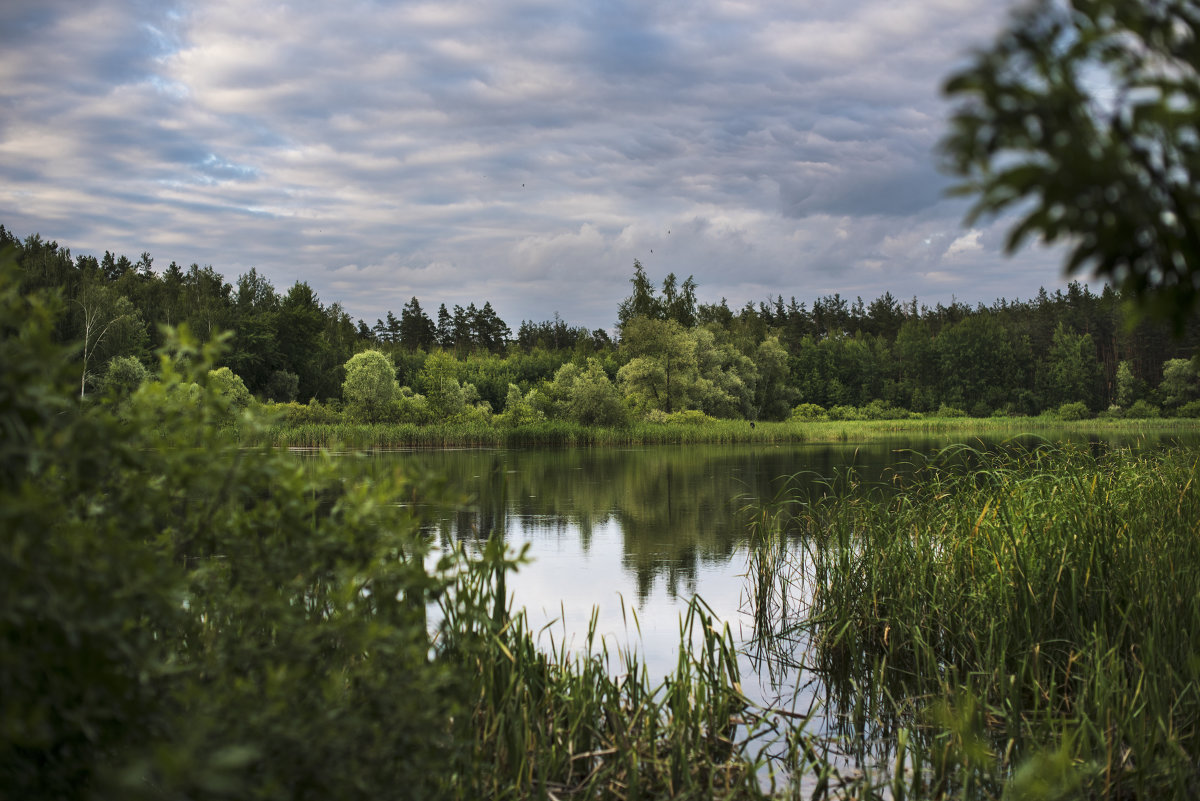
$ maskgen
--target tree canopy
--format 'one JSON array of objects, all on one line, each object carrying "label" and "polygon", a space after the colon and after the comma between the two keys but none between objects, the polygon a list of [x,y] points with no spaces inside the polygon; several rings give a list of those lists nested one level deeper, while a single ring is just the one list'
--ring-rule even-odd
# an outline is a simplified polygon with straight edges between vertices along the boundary
[{"label": "tree canopy", "polygon": [[977,198],[968,220],[1016,208],[1021,216],[1006,244],[1011,253],[1032,235],[1048,242],[1067,240],[1067,273],[1087,269],[1115,284],[1144,311],[1171,321],[1179,332],[1200,303],[1200,55],[1200,9],[1193,0],[1040,0],[1018,13],[992,48],[977,54],[972,64],[949,79],[945,92],[959,104],[944,144],[950,170],[964,179],[957,191]]}]

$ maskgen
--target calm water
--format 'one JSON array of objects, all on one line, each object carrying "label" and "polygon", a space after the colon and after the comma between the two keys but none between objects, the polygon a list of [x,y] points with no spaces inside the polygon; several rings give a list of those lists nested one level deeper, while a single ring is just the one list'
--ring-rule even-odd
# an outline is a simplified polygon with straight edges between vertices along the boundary
[{"label": "calm water", "polygon": [[[482,539],[499,530],[514,549],[528,542],[531,561],[508,581],[516,609],[524,607],[534,630],[546,625],[545,640],[581,647],[592,615],[611,646],[636,648],[656,681],[672,669],[677,659],[680,615],[694,594],[701,596],[730,628],[736,643],[745,644],[753,634],[746,606],[747,529],[743,506],[773,497],[782,477],[800,474],[805,481],[829,479],[853,466],[862,481],[886,481],[892,471],[904,471],[916,453],[931,453],[950,442],[901,440],[863,445],[820,445],[656,446],[619,449],[427,450],[376,452],[346,464],[354,470],[389,471],[398,468],[436,473],[467,495],[461,509],[438,512],[441,540]],[[742,663],[743,689],[756,701],[803,710],[816,701],[803,676],[766,669],[763,662],[746,655]],[[1159,442],[1140,440],[1111,443],[1089,437],[1093,449],[1115,444],[1154,448]]]}]

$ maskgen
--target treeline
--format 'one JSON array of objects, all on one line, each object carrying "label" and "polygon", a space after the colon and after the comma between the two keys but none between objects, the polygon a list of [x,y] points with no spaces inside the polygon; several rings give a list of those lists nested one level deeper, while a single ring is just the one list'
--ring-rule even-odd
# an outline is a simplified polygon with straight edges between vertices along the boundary
[{"label": "treeline", "polygon": [[146,362],[163,337],[159,327],[186,324],[199,339],[230,331],[223,362],[257,398],[282,402],[315,400],[334,412],[342,407],[350,358],[367,350],[381,351],[394,368],[400,406],[372,415],[414,420],[441,412],[419,402],[454,382],[462,390],[463,406],[522,416],[512,403],[519,398],[533,415],[619,422],[627,418],[692,413],[753,420],[787,418],[798,405],[809,415],[833,409],[900,409],[921,413],[955,409],[977,416],[1037,413],[1079,403],[1090,413],[1157,407],[1176,408],[1200,397],[1200,383],[1190,359],[1200,342],[1200,326],[1193,322],[1178,339],[1163,325],[1147,322],[1130,326],[1120,294],[1106,286],[1099,295],[1078,284],[1024,301],[929,306],[884,295],[870,302],[833,295],[806,302],[780,297],[739,307],[697,303],[695,281],[670,275],[657,287],[635,260],[631,294],[618,304],[616,334],[570,325],[557,316],[543,322],[523,321],[514,334],[487,301],[426,312],[417,298],[371,325],[355,319],[338,303],[323,304],[309,285],[299,281],[282,294],[254,268],[231,283],[209,266],[155,268],[149,252],[136,261],[112,254],[73,257],[68,249],[34,235],[21,240],[0,225],[0,245],[14,249],[23,293],[54,288],[67,304],[56,331],[60,341],[79,342],[80,393],[86,395],[118,356]]}]

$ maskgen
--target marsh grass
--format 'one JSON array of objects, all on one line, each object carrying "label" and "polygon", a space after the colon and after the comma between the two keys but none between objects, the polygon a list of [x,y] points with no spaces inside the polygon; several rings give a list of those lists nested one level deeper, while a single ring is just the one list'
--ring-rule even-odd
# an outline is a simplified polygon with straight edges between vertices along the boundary
[{"label": "marsh grass", "polygon": [[567,421],[542,421],[514,427],[502,427],[479,421],[423,425],[378,423],[276,423],[255,436],[255,443],[286,447],[329,447],[336,443],[352,448],[437,447],[621,446],[634,444],[815,443],[858,442],[950,436],[1000,438],[1049,432],[1099,433],[1135,438],[1147,434],[1200,432],[1200,420],[1087,420],[1068,423],[1053,417],[1032,418],[931,418],[900,420],[758,422],[707,418],[697,423],[661,423],[642,421],[623,427],[589,426]]},{"label": "marsh grass", "polygon": [[[1196,452],[1181,450],[1141,454],[1046,445],[986,451],[958,446],[926,459],[914,453],[912,469],[887,487],[855,488],[849,473],[840,487],[810,494],[799,507],[792,496],[762,528],[801,534],[803,567],[760,560],[765,575],[750,578],[804,599],[785,622],[778,619],[780,604],[766,606],[776,631],[808,645],[802,656],[825,684],[832,736],[855,752],[861,773],[853,791],[919,798],[1066,797],[1129,798],[1193,797],[1200,789],[1200,488]],[[751,598],[771,598],[760,588]]]},{"label": "marsh grass", "polygon": [[[551,622],[538,633],[530,630],[523,612],[513,614],[505,598],[504,570],[477,571],[467,594],[482,593],[491,601],[492,614],[485,619],[470,615],[472,607],[446,606],[443,630],[451,633],[445,648],[477,675],[472,685],[478,688],[468,715],[462,717],[460,741],[472,743],[459,784],[464,798],[759,798],[765,795],[757,773],[758,761],[735,744],[735,733],[749,704],[740,691],[737,657],[727,626],[717,624],[714,613],[701,600],[693,600],[681,618],[679,659],[672,673],[656,684],[633,649],[612,649],[608,640],[597,635],[595,612],[580,650],[568,648],[566,634],[556,645]],[[501,541],[488,541],[484,563],[500,566]]]}]

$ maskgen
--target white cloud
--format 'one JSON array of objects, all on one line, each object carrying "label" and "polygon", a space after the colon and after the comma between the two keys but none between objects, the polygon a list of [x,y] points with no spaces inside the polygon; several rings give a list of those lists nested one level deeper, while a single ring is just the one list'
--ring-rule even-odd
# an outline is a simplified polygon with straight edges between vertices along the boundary
[{"label": "white cloud", "polygon": [[991,229],[962,233],[960,204],[945,202],[932,153],[945,119],[937,84],[970,46],[985,42],[1000,22],[1004,5],[982,0],[747,2],[727,0],[653,4],[537,1],[404,3],[145,2],[102,0],[85,5],[17,0],[0,11],[0,221],[20,234],[39,232],[83,252],[151,250],[159,262],[210,263],[231,279],[252,265],[282,287],[306,279],[326,301],[340,300],[353,315],[373,320],[418,294],[425,306],[490,301],[510,324],[553,315],[593,327],[610,325],[636,257],[657,281],[668,271],[698,277],[702,299],[757,300],[766,295],[955,293],[960,299],[1033,292],[1058,280],[1055,255],[1033,250],[1016,262],[1003,260]]}]

